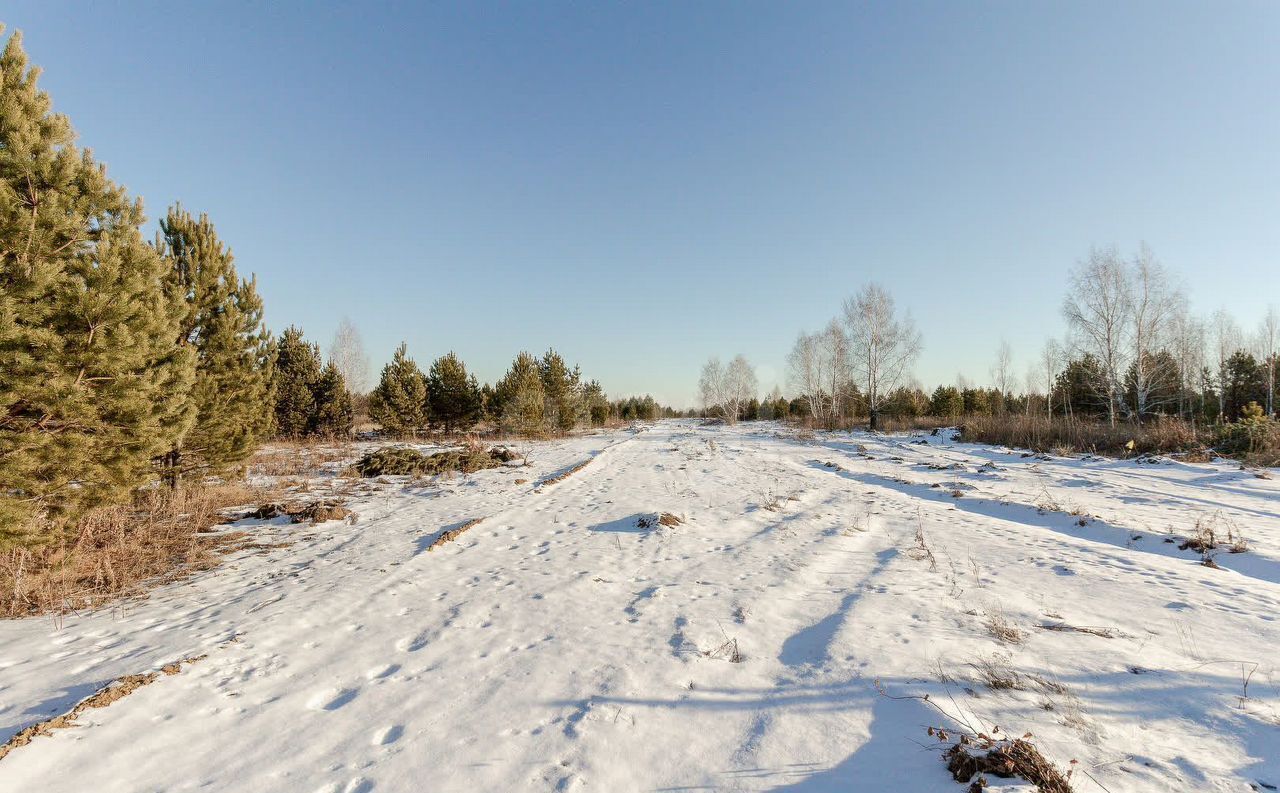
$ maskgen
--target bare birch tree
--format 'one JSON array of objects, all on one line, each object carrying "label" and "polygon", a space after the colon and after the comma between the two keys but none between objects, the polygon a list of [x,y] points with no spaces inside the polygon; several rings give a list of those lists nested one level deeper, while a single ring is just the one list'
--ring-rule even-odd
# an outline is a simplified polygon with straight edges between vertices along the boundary
[{"label": "bare birch tree", "polygon": [[729,423],[736,423],[747,403],[758,394],[758,382],[754,371],[743,355],[737,355],[726,368],[714,356],[704,365],[699,384],[700,395],[706,414],[719,416]]},{"label": "bare birch tree", "polygon": [[1128,335],[1131,346],[1129,357],[1135,396],[1135,417],[1140,424],[1143,416],[1175,397],[1160,400],[1154,397],[1160,384],[1171,384],[1177,376],[1166,363],[1172,360],[1172,356],[1157,356],[1156,352],[1166,347],[1175,318],[1184,310],[1186,298],[1147,246],[1143,243],[1131,266],[1129,291],[1131,303],[1130,314],[1131,329]]},{"label": "bare birch tree", "polygon": [[1070,289],[1063,306],[1063,313],[1073,332],[1075,346],[1097,357],[1102,369],[1101,382],[1093,384],[1096,394],[1107,400],[1109,421],[1113,426],[1116,420],[1128,341],[1132,303],[1126,266],[1115,247],[1103,249],[1093,248],[1087,259],[1075,267],[1070,276]]},{"label": "bare birch tree", "polygon": [[834,429],[839,426],[842,416],[842,395],[850,379],[849,340],[839,321],[833,318],[821,333],[820,350],[825,364],[826,372],[825,386],[829,397],[828,427]]},{"label": "bare birch tree", "polygon": [[1170,346],[1171,352],[1177,362],[1181,378],[1179,385],[1179,414],[1185,416],[1194,410],[1193,397],[1201,385],[1200,376],[1204,365],[1205,347],[1205,327],[1203,321],[1191,315],[1185,305],[1175,315],[1172,322]]},{"label": "bare birch tree", "polygon": [[704,364],[699,381],[699,392],[704,414],[710,415],[722,409],[724,398],[724,368],[717,357],[712,357]]},{"label": "bare birch tree", "polygon": [[736,421],[750,401],[758,396],[759,388],[756,373],[743,355],[739,354],[730,363],[725,372],[725,383],[724,388],[726,413],[733,417],[730,421]]},{"label": "bare birch tree", "polygon": [[1219,421],[1225,421],[1226,405],[1226,390],[1225,386],[1229,379],[1227,368],[1229,359],[1241,346],[1242,338],[1240,329],[1232,316],[1223,308],[1216,311],[1212,318],[1213,363],[1216,369],[1218,410]]},{"label": "bare birch tree", "polygon": [[828,377],[825,367],[826,360],[822,352],[819,334],[809,334],[801,332],[797,338],[788,359],[788,376],[790,385],[808,405],[810,414],[818,422],[826,422],[829,402],[825,390]]},{"label": "bare birch tree", "polygon": [[856,296],[846,300],[844,304],[844,320],[849,332],[852,368],[864,387],[864,395],[868,405],[871,429],[878,429],[880,408],[885,398],[899,383],[919,354],[921,347],[921,337],[909,315],[897,317],[893,297],[879,285],[872,283],[863,287]]},{"label": "bare birch tree", "polygon": [[342,317],[329,348],[329,358],[342,376],[348,389],[355,394],[363,394],[367,392],[369,375],[369,365],[360,334],[358,330],[348,317]]},{"label": "bare birch tree", "polygon": [[1004,404],[1011,390],[1013,374],[1012,363],[1012,350],[1007,340],[1002,339],[997,350],[995,362],[991,370],[993,384],[1001,396],[999,411],[1004,412]]},{"label": "bare birch tree", "polygon": [[1265,407],[1267,415],[1275,415],[1274,397],[1276,389],[1276,377],[1277,355],[1280,351],[1280,313],[1275,305],[1269,305],[1260,325],[1258,333],[1258,349],[1266,374],[1267,390],[1265,398],[1266,402]]},{"label": "bare birch tree", "polygon": [[1052,416],[1052,396],[1062,357],[1061,347],[1055,339],[1048,339],[1042,349],[1040,365],[1045,387],[1047,415]]}]

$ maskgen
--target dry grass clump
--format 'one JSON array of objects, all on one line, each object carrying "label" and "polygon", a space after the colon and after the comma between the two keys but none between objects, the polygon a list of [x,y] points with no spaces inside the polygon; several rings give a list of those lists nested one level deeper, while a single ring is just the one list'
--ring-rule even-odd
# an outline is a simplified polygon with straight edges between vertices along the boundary
[{"label": "dry grass clump", "polygon": [[1015,644],[1021,643],[1025,637],[1025,633],[1008,622],[1002,613],[994,612],[989,614],[984,626],[991,636],[1004,643]]},{"label": "dry grass clump", "polygon": [[325,499],[303,503],[295,502],[284,503],[268,502],[247,513],[227,518],[228,522],[250,518],[268,520],[280,517],[288,517],[291,523],[321,523],[329,521],[349,519],[353,524],[356,518],[355,513],[345,507],[345,502],[339,499]]},{"label": "dry grass clump", "polygon": [[1225,548],[1232,554],[1247,552],[1248,544],[1235,523],[1217,511],[1212,515],[1198,517],[1193,534],[1178,546],[1180,550],[1190,550],[1202,554],[1209,562],[1212,552]]},{"label": "dry grass clump", "polygon": [[[997,739],[981,734],[972,738],[963,734],[942,756],[957,783],[969,783],[969,793],[980,793],[986,787],[985,774],[1003,778],[1020,778],[1034,785],[1039,793],[1073,793],[1069,781],[1070,772],[1064,774],[1044,757],[1035,746],[1028,741],[1030,734],[1014,739]],[[929,733],[945,741],[949,737],[944,730],[930,728]]]},{"label": "dry grass clump", "polygon": [[224,510],[271,497],[270,491],[241,484],[193,484],[176,490],[155,487],[138,493],[133,504],[94,509],[68,532],[38,546],[13,548],[0,552],[0,617],[18,617],[93,608],[118,598],[142,595],[149,588],[216,565],[218,550],[231,548],[244,539],[244,533],[209,534],[213,526],[224,522]]},{"label": "dry grass clump", "polygon": [[546,486],[558,483],[566,479],[585,468],[591,463],[593,458],[589,458],[557,474],[548,477],[540,481],[537,486],[539,489]]},{"label": "dry grass clump", "polygon": [[484,469],[500,467],[515,459],[517,455],[504,447],[496,446],[485,451],[481,448],[469,445],[460,449],[449,450],[428,455],[408,447],[388,447],[367,453],[352,465],[352,469],[357,475],[367,478],[389,475],[410,475],[414,476],[435,475],[454,472],[471,473]]},{"label": "dry grass clump", "polygon": [[456,539],[462,534],[468,530],[481,522],[484,518],[475,518],[466,521],[453,529],[447,530],[443,532],[427,547],[427,551],[433,551],[438,547]]},{"label": "dry grass clump", "polygon": [[990,656],[980,658],[969,664],[977,674],[979,681],[992,690],[1020,690],[1024,688],[1024,683],[1020,674],[1012,668],[1009,655],[995,653]]},{"label": "dry grass clump", "polygon": [[1081,633],[1111,639],[1121,634],[1117,629],[1110,627],[1078,626],[1058,622],[1060,623],[1044,623],[1034,626],[1039,629],[1057,632],[1066,632]]},{"label": "dry grass clump", "polygon": [[163,666],[160,671],[123,676],[114,680],[77,704],[68,712],[27,727],[12,736],[4,744],[0,744],[0,760],[15,748],[29,744],[35,737],[51,735],[54,730],[77,726],[76,719],[87,710],[106,707],[132,693],[139,688],[155,681],[161,674],[170,675],[178,674],[183,666],[204,659],[205,654],[181,659]]},{"label": "dry grass clump", "polygon": [[656,526],[674,527],[684,524],[684,519],[672,513],[666,512],[661,512],[656,514],[646,515],[642,515],[637,521],[637,527],[642,528],[652,528]]},{"label": "dry grass clump", "polygon": [[304,477],[318,474],[325,465],[348,459],[352,456],[351,444],[344,442],[316,441],[277,441],[260,449],[249,462],[248,468],[251,473],[275,477]]}]

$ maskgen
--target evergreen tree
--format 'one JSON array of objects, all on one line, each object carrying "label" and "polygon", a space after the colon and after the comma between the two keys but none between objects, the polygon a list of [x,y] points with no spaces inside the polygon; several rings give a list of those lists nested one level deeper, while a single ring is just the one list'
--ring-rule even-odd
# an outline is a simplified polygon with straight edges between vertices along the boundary
[{"label": "evergreen tree", "polygon": [[346,385],[345,379],[335,361],[330,360],[321,373],[313,388],[313,398],[314,408],[309,427],[310,433],[328,437],[349,437],[353,428],[354,415],[352,395]]},{"label": "evergreen tree", "polygon": [[591,424],[597,427],[603,426],[608,422],[611,408],[606,395],[598,381],[592,380],[584,386],[582,392],[582,399]]},{"label": "evergreen tree", "polygon": [[107,177],[105,169],[73,144],[74,135],[66,117],[52,113],[50,97],[37,88],[38,69],[30,68],[18,34],[12,35],[0,57],[0,484],[0,543],[41,539],[28,534],[45,520],[61,523],[98,504],[119,500],[153,475],[152,459],[172,446],[191,424],[191,410],[185,396],[193,376],[193,355],[175,346],[180,309],[165,290],[163,263],[141,236],[142,207]]},{"label": "evergreen tree", "polygon": [[231,253],[219,239],[212,224],[204,214],[197,220],[176,205],[160,223],[161,233],[154,246],[166,262],[166,281],[175,299],[185,308],[177,338],[179,347],[191,347],[196,353],[195,379],[190,395],[196,418],[191,430],[164,458],[172,477],[184,470],[220,470],[247,458],[271,427],[271,339],[262,322],[263,306],[254,281],[239,280]]},{"label": "evergreen tree", "polygon": [[465,365],[454,353],[450,352],[434,361],[428,373],[428,385],[429,403],[432,420],[444,426],[447,433],[459,428],[468,428],[478,420],[481,404],[480,389],[474,376],[469,377]]},{"label": "evergreen tree", "polygon": [[482,420],[491,421],[496,421],[497,417],[495,399],[495,390],[490,384],[486,383],[479,390],[479,398],[480,402],[479,415]]},{"label": "evergreen tree", "polygon": [[407,346],[403,341],[396,351],[391,362],[383,368],[378,386],[371,392],[369,403],[370,416],[382,426],[385,431],[394,435],[416,434],[418,430],[427,424],[429,413],[427,380],[412,358],[407,355]]},{"label": "evergreen tree", "polygon": [[494,403],[500,423],[503,429],[529,436],[536,436],[544,433],[545,398],[541,369],[538,359],[526,352],[521,352],[495,388]]},{"label": "evergreen tree", "polygon": [[791,400],[788,407],[787,414],[792,417],[799,419],[809,418],[811,414],[808,400],[802,397],[796,397]]},{"label": "evergreen tree", "polygon": [[1265,373],[1252,354],[1240,349],[1227,360],[1223,370],[1221,387],[1223,392],[1225,407],[1223,421],[1237,421],[1244,415],[1245,408],[1252,402],[1263,403],[1265,399],[1266,387]]},{"label": "evergreen tree", "polygon": [[561,356],[553,350],[548,350],[539,362],[539,368],[545,401],[544,420],[547,430],[554,432],[567,433],[577,425],[582,417],[582,403],[580,397],[580,373],[577,367],[570,370]]},{"label": "evergreen tree", "polygon": [[276,343],[274,375],[275,412],[275,429],[280,436],[291,438],[300,437],[310,432],[315,423],[316,406],[314,393],[321,374],[321,360],[318,346],[304,341],[302,329],[291,326],[287,328]]},{"label": "evergreen tree", "polygon": [[929,411],[933,416],[954,418],[960,416],[964,409],[964,401],[959,389],[953,386],[937,386],[930,400]]},{"label": "evergreen tree", "polygon": [[1102,385],[1106,380],[1102,364],[1094,355],[1087,353],[1081,358],[1070,361],[1062,372],[1057,376],[1051,396],[1054,413],[1071,416],[1101,416],[1108,414],[1109,404],[1109,396]]}]

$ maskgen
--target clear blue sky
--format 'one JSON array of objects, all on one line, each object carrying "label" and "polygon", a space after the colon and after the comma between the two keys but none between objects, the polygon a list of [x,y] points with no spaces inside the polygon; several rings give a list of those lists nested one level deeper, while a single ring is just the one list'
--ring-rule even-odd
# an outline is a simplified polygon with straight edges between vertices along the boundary
[{"label": "clear blue sky", "polygon": [[758,365],[765,389],[779,379],[796,332],[821,326],[863,281],[878,279],[914,312],[926,340],[917,375],[927,387],[961,372],[984,382],[1001,336],[1012,341],[1018,372],[1062,326],[1059,311],[1067,268],[1097,242],[1132,250],[1143,239],[1184,279],[1197,310],[1228,306],[1248,328],[1280,297],[1280,4],[1274,2],[742,3],[609,3],[420,4],[11,2],[0,19],[22,32],[45,87],[114,176],[144,198],[153,219],[175,200],[210,214],[244,270],[258,273],[273,329],[296,323],[325,347],[343,313],[361,328],[376,370],[402,338],[421,363],[453,348],[486,379],[497,378],[518,349],[557,348],[615,395],[649,391],[665,402],[692,404],[699,367],[708,355],[745,353]]}]

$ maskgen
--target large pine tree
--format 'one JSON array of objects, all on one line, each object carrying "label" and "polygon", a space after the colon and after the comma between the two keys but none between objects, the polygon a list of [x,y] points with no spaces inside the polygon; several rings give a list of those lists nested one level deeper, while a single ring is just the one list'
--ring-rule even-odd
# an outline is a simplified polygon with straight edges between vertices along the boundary
[{"label": "large pine tree", "polygon": [[426,425],[429,416],[427,380],[412,358],[408,357],[406,344],[402,343],[397,349],[391,362],[383,368],[378,386],[369,394],[369,415],[389,433],[396,435],[416,434],[417,430]]},{"label": "large pine tree", "polygon": [[562,357],[553,350],[548,350],[539,362],[539,368],[545,399],[544,420],[549,431],[565,433],[576,427],[582,417],[582,404],[580,381],[580,370],[576,367],[570,370]]},{"label": "large pine tree", "polygon": [[303,436],[312,430],[315,420],[316,405],[314,392],[321,376],[321,360],[318,346],[304,341],[302,330],[292,326],[285,330],[275,345],[275,360],[273,386],[275,397],[275,430],[281,436],[294,439]]},{"label": "large pine tree", "polygon": [[86,151],[77,149],[68,119],[52,112],[50,98],[37,87],[38,70],[30,68],[18,34],[12,35],[0,57],[0,484],[0,542],[27,541],[92,506],[121,499],[152,475],[152,459],[172,446],[189,426],[192,412],[185,397],[193,376],[193,355],[174,344],[182,307],[171,299],[164,283],[164,262],[142,238],[143,211]]},{"label": "large pine tree", "polygon": [[345,437],[351,434],[354,416],[352,395],[346,385],[345,379],[335,361],[330,360],[321,373],[313,389],[314,411],[309,430],[313,434],[329,437]]},{"label": "large pine tree", "polygon": [[538,359],[526,352],[521,352],[516,358],[508,371],[496,386],[493,401],[493,409],[502,429],[528,436],[538,436],[545,432],[544,421],[546,402]]},{"label": "large pine tree", "polygon": [[247,458],[271,426],[271,339],[263,323],[263,305],[254,281],[239,279],[230,250],[223,245],[206,214],[197,219],[176,205],[160,223],[161,231],[155,245],[167,264],[167,283],[185,309],[177,340],[178,345],[195,349],[197,357],[195,381],[191,393],[196,420],[190,432],[164,458],[171,475],[190,470],[218,471]]},{"label": "large pine tree", "polygon": [[443,426],[446,431],[451,432],[457,429],[470,427],[478,418],[481,400],[479,386],[473,375],[469,377],[464,363],[451,351],[434,361],[428,373],[428,388],[430,412],[433,421]]}]

